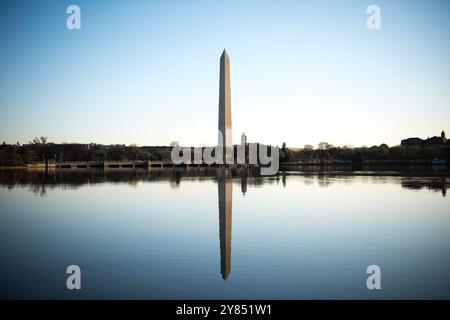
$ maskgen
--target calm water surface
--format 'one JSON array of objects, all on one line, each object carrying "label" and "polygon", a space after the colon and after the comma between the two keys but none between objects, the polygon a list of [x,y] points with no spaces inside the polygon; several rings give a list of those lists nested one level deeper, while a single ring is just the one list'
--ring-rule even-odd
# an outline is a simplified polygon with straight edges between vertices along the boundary
[{"label": "calm water surface", "polygon": [[[274,177],[231,177],[218,173],[196,174],[163,170],[150,172],[128,171],[62,171],[48,172],[5,170],[0,172],[0,298],[148,298],[159,299],[260,298],[313,299],[358,298],[367,299],[390,298],[450,298],[450,206],[445,175],[408,174],[361,172],[348,173],[304,174],[291,172]],[[82,273],[82,289],[70,291],[66,289],[66,267],[73,264],[79,265]],[[370,292],[366,286],[366,267],[373,264],[380,265],[382,290]]]}]

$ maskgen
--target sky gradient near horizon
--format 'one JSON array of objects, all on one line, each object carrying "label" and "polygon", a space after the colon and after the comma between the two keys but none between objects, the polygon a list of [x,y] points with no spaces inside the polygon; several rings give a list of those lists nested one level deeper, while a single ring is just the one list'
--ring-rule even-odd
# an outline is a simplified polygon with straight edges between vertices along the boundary
[{"label": "sky gradient near horizon", "polygon": [[[167,145],[172,141],[194,146],[215,144],[217,140],[219,71],[219,58],[225,47],[230,55],[233,129],[233,143],[239,143],[241,132],[246,131],[249,141],[296,147],[326,141],[337,146],[347,144],[356,146],[386,143],[396,146],[402,138],[414,136],[425,138],[450,130],[450,1],[383,1],[379,0],[317,1],[117,1],[109,0],[33,1],[3,0],[0,4],[0,141],[26,143],[36,136],[47,135],[50,141],[112,144]],[[381,7],[382,30],[368,30],[366,9],[371,3]],[[81,7],[81,30],[68,30],[66,7],[75,3]]]}]

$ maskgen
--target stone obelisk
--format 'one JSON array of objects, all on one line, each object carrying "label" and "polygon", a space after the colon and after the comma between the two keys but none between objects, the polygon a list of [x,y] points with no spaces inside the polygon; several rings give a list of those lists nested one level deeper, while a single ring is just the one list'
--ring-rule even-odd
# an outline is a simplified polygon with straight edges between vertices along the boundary
[{"label": "stone obelisk", "polygon": [[223,147],[228,148],[233,146],[232,141],[232,132],[231,101],[230,78],[230,60],[225,48],[220,59],[220,73],[219,96],[219,119],[218,128],[220,132],[219,137],[218,145]]}]

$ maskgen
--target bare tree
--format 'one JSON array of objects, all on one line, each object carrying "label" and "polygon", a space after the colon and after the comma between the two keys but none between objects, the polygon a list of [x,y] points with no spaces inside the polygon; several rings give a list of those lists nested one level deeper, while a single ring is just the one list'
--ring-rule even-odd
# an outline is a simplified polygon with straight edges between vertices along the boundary
[{"label": "bare tree", "polygon": [[31,140],[30,143],[30,144],[34,144],[37,150],[40,157],[41,157],[43,162],[49,161],[48,160],[48,138],[43,136],[39,137],[35,137],[32,142]]},{"label": "bare tree", "polygon": [[321,150],[325,150],[329,148],[329,144],[326,142],[320,142],[318,145],[318,149]]}]

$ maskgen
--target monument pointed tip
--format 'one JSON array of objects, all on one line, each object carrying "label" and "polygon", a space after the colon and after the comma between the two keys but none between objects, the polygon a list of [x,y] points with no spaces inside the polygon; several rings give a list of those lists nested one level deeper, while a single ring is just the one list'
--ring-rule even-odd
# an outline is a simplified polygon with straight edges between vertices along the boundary
[{"label": "monument pointed tip", "polygon": [[223,56],[228,56],[227,50],[224,48],[222,55]]}]

